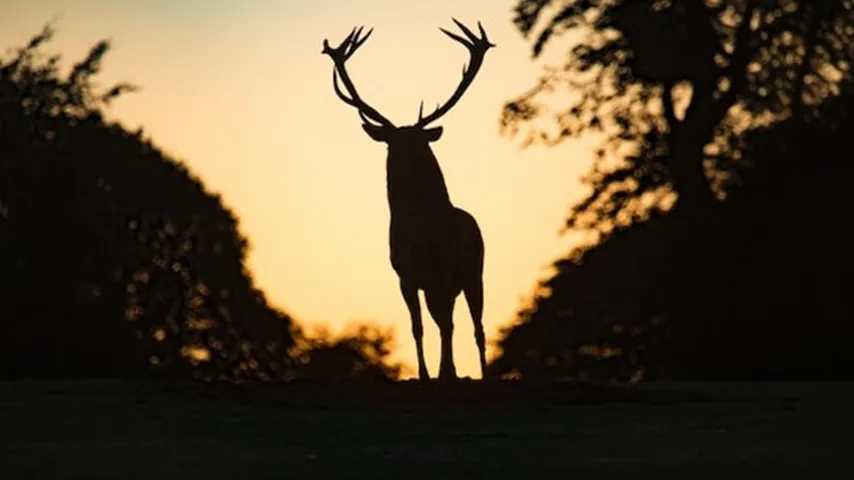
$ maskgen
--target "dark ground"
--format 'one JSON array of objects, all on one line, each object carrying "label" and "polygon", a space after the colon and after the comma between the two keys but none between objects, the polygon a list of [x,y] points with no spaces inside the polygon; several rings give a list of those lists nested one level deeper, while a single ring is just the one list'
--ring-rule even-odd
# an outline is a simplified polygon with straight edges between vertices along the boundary
[{"label": "dark ground", "polygon": [[452,386],[411,382],[386,385],[334,385],[310,384],[237,386],[100,380],[0,382],[0,479],[54,478],[84,479],[293,478],[624,478],[854,478],[854,383],[660,384],[623,388],[573,384],[491,383],[462,382]]}]

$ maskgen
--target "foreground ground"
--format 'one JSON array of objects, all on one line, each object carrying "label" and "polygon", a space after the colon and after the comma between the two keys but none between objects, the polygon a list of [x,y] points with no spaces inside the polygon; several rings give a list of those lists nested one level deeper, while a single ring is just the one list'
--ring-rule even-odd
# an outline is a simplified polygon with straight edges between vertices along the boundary
[{"label": "foreground ground", "polygon": [[189,383],[94,381],[0,382],[0,479],[52,478],[229,479],[302,478],[555,478],[569,473],[577,478],[659,477],[668,478],[854,478],[854,384],[663,384],[624,388],[569,384],[490,383],[463,382],[455,386],[409,383],[367,386],[359,385],[214,386]]}]

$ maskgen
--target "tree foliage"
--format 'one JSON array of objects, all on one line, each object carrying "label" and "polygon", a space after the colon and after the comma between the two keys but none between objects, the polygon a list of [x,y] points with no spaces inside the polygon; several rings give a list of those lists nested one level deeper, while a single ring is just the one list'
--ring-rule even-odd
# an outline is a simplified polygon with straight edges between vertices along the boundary
[{"label": "tree foliage", "polygon": [[155,370],[205,378],[283,378],[290,363],[287,351],[292,345],[290,317],[270,307],[261,292],[255,288],[244,264],[247,242],[238,232],[236,216],[181,163],[167,156],[141,134],[103,120],[102,107],[113,99],[136,88],[124,82],[100,92],[92,82],[110,45],[100,41],[66,76],[60,73],[60,57],[43,55],[41,48],[54,34],[49,26],[8,60],[0,61],[0,265],[0,279],[3,376],[64,375],[139,375]]},{"label": "tree foliage", "polygon": [[676,197],[678,210],[691,211],[709,206],[735,189],[750,161],[743,155],[742,140],[746,132],[792,118],[814,121],[823,103],[840,94],[840,85],[851,81],[851,63],[854,50],[854,1],[845,0],[519,0],[515,9],[515,23],[522,33],[533,38],[533,52],[536,57],[560,37],[572,39],[567,63],[548,70],[536,87],[505,106],[501,125],[510,134],[526,129],[526,142],[542,141],[553,144],[588,133],[599,134],[604,141],[586,181],[591,193],[571,209],[566,227],[606,233],[671,208]]}]

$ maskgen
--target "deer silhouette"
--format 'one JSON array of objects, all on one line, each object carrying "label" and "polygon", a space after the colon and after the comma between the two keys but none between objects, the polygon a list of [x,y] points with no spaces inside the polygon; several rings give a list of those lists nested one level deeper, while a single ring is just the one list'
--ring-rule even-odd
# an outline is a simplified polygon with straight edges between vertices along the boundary
[{"label": "deer silhouette", "polygon": [[[454,301],[460,292],[464,293],[474,324],[474,335],[478,349],[482,375],[486,375],[485,340],[482,322],[484,245],[478,224],[470,214],[452,204],[437,160],[429,145],[441,137],[442,127],[426,128],[451,109],[461,98],[474,79],[489,48],[494,47],[479,22],[480,37],[454,18],[464,37],[440,28],[442,32],[466,47],[470,54],[469,66],[464,68],[461,82],[447,102],[425,117],[422,100],[417,122],[413,125],[398,127],[362,99],[346,70],[346,62],[369,38],[373,29],[362,35],[363,27],[355,28],[337,48],[330,47],[328,40],[324,40],[322,53],[330,56],[333,62],[333,88],[338,97],[345,103],[357,109],[364,130],[373,140],[387,144],[387,192],[390,211],[390,258],[392,266],[399,277],[401,293],[410,313],[413,336],[416,344],[419,378],[423,380],[430,379],[423,353],[423,329],[418,291],[423,289],[428,309],[440,331],[441,351],[439,379],[456,379],[452,342]],[[347,93],[339,86],[339,76]]]}]

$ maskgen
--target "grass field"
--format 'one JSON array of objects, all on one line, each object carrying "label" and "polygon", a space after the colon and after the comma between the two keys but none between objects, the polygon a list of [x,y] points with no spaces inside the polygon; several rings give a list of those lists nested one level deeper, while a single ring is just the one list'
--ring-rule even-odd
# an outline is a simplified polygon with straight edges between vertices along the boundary
[{"label": "grass field", "polygon": [[490,383],[464,382],[454,385],[404,383],[369,385],[334,385],[310,384],[237,386],[104,380],[79,381],[24,381],[0,383],[0,479],[117,479],[461,478],[747,478],[854,478],[854,383],[656,384],[625,388],[572,384]]}]

